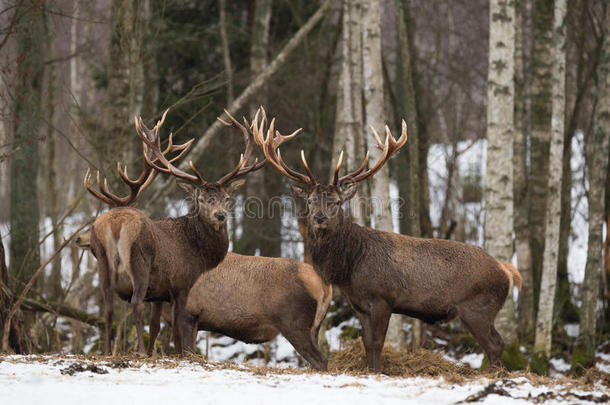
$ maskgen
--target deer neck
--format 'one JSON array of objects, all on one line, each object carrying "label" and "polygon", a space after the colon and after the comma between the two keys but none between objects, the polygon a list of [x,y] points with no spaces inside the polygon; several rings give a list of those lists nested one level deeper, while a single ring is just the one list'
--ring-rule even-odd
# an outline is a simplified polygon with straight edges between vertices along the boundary
[{"label": "deer neck", "polygon": [[205,268],[210,269],[215,267],[225,258],[229,245],[228,234],[226,224],[219,228],[221,229],[216,229],[206,223],[197,216],[187,216],[184,223],[185,233],[191,246],[195,251],[200,253],[205,263]]},{"label": "deer neck", "polygon": [[308,226],[308,243],[309,249],[315,269],[325,282],[337,285],[344,285],[349,283],[354,269],[358,264],[363,254],[366,247],[362,227],[354,223],[346,215],[342,214],[339,225],[330,229],[319,230],[314,232]]}]

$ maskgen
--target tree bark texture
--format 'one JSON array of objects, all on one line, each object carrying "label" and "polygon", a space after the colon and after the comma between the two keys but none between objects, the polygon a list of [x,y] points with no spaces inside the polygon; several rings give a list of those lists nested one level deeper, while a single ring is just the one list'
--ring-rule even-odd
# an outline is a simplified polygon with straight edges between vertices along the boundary
[{"label": "tree bark texture", "polygon": [[39,147],[42,116],[41,102],[44,52],[46,44],[44,16],[41,7],[37,6],[37,1],[25,1],[22,6],[26,13],[19,22],[17,29],[17,40],[18,52],[22,59],[18,66],[16,92],[14,139],[14,152],[11,163],[11,208],[10,223],[11,227],[10,262],[14,290],[20,291],[40,264],[39,239],[39,211],[37,179],[39,163]]},{"label": "tree bark texture", "polygon": [[587,171],[589,183],[589,227],[588,250],[581,302],[579,337],[579,346],[583,348],[588,357],[594,357],[597,314],[597,303],[600,296],[600,280],[603,274],[603,262],[602,258],[603,244],[602,236],[604,217],[604,189],[606,182],[605,176],[608,169],[608,147],[610,135],[610,31],[606,26],[610,18],[610,7],[607,6],[605,15],[606,27],[603,48],[597,75],[597,95],[598,99],[593,131],[586,143],[587,161]]},{"label": "tree bark texture", "polygon": [[[500,0],[491,0],[490,5],[490,24],[487,121],[487,160],[485,194],[486,207],[484,232],[485,236],[485,250],[499,260],[510,263],[513,253],[512,233],[513,229],[513,149],[505,146],[513,144],[514,122],[514,72],[515,16],[514,3]],[[496,318],[496,325],[505,342],[510,344],[517,340],[513,299],[510,291],[504,306]]]},{"label": "tree bark texture", "polygon": [[536,331],[534,349],[534,353],[544,353],[547,359],[550,358],[551,340],[557,271],[559,240],[559,230],[561,211],[561,180],[563,159],[565,112],[565,92],[566,34],[565,23],[567,8],[567,0],[556,0],[554,13],[553,36],[552,95],[552,129],[550,149],[545,235],[542,274],[536,323]]},{"label": "tree bark texture", "polygon": [[528,180],[528,164],[527,160],[528,150],[529,116],[530,106],[528,94],[530,82],[531,34],[532,36],[531,18],[532,0],[527,0],[516,3],[515,46],[515,100],[520,100],[515,105],[515,131],[513,147],[514,151],[513,161],[514,193],[513,197],[514,207],[515,252],[517,257],[517,266],[522,276],[522,289],[519,295],[518,316],[519,334],[521,338],[528,340],[533,339],[534,325],[534,302],[530,244],[529,239],[528,216],[529,202],[527,190]]},{"label": "tree bark texture", "polygon": [[408,162],[408,204],[404,208],[401,214],[403,218],[406,230],[401,228],[401,232],[417,237],[421,235],[419,215],[420,173],[419,166],[420,156],[419,158],[417,102],[413,77],[412,50],[409,38],[409,32],[407,28],[407,17],[403,5],[403,0],[395,0],[398,35],[398,50],[397,73],[398,98],[400,105],[400,113],[404,115],[408,128],[408,154],[402,154],[397,157]]},{"label": "tree bark texture", "polygon": [[[548,168],[552,105],[551,92],[552,40],[553,0],[534,0],[533,23],[532,80],[530,90],[531,105],[530,120],[531,129],[530,148],[530,177],[528,183],[529,204],[530,208],[528,216],[532,271],[532,286],[524,286],[524,289],[532,288],[534,292],[534,303],[537,305],[544,248],[546,216],[546,201],[549,167]],[[531,277],[525,276],[523,282],[529,281]]]},{"label": "tree bark texture", "polygon": [[[363,109],[363,82],[362,59],[362,0],[349,1],[344,0],[342,4],[343,8],[342,57],[336,113],[335,130],[331,169],[334,170],[339,155],[343,150],[345,159],[344,169],[353,170],[359,166],[363,157],[362,149],[362,133],[364,124]],[[364,212],[360,203],[360,197],[364,194],[359,189],[357,194],[351,201],[351,213],[355,221],[361,225],[365,223]]]}]

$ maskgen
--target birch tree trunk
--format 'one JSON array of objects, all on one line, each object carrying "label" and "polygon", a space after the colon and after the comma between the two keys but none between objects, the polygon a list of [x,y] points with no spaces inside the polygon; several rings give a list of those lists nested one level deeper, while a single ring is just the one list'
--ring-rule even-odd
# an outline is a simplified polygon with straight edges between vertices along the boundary
[{"label": "birch tree trunk", "polygon": [[[333,161],[330,168],[335,167],[339,154],[343,151],[346,158],[344,168],[353,170],[360,165],[363,157],[362,150],[363,110],[362,38],[362,0],[343,0],[342,62],[340,76],[340,87],[337,98],[335,133],[333,144]],[[356,223],[365,224],[364,212],[360,203],[361,189],[351,201],[351,215]]]},{"label": "birch tree trunk", "polygon": [[582,292],[578,343],[573,355],[572,364],[574,370],[580,371],[580,367],[587,367],[593,365],[595,361],[597,310],[598,302],[600,295],[600,279],[603,274],[603,265],[602,254],[603,248],[604,194],[609,154],[608,149],[610,134],[610,31],[607,27],[610,20],[610,9],[607,5],[605,18],[606,26],[603,48],[598,67],[597,101],[594,129],[586,144],[587,171],[589,183],[589,226],[588,251]]},{"label": "birch tree trunk", "polygon": [[[383,134],[385,125],[382,60],[381,49],[381,0],[372,0],[362,2],[362,61],[365,119],[366,142],[372,162],[376,162],[381,155],[381,151],[377,148],[375,139],[369,132],[372,126],[378,133]],[[389,169],[387,164],[371,178],[371,197],[370,201],[372,212],[372,221],[376,229],[392,232],[393,230],[389,191]],[[388,328],[385,343],[398,348],[404,348],[405,342],[403,327],[403,318],[399,315],[393,313]]]},{"label": "birch tree trunk", "polygon": [[523,289],[532,289],[534,293],[534,303],[538,304],[539,282],[541,273],[545,235],[546,213],[546,201],[549,167],[549,144],[551,129],[551,75],[552,57],[551,52],[552,40],[553,0],[534,0],[533,23],[532,77],[531,88],[531,111],[530,120],[531,126],[530,151],[530,176],[528,182],[529,206],[529,213],[528,217],[531,258],[531,276],[527,275],[523,276],[523,282],[533,281],[531,286],[524,285]]},{"label": "birch tree trunk", "polygon": [[519,295],[518,317],[519,333],[520,338],[528,341],[533,340],[534,324],[534,306],[533,283],[531,265],[531,255],[529,239],[528,218],[529,201],[527,192],[528,176],[527,148],[528,143],[530,100],[528,96],[530,81],[530,65],[532,29],[531,24],[531,16],[532,0],[527,0],[516,3],[515,46],[515,100],[522,100],[515,103],[515,133],[513,146],[514,152],[513,160],[514,194],[513,198],[514,204],[515,251],[517,258],[517,266],[522,276],[522,283],[523,287]]},{"label": "birch tree trunk", "polygon": [[567,9],[567,0],[555,0],[553,35],[552,96],[552,129],[550,149],[547,204],[546,215],[546,226],[541,284],[539,298],[532,369],[536,372],[548,374],[548,359],[550,359],[552,322],[557,274],[557,266],[559,242],[559,230],[561,211],[561,184],[565,114],[565,66],[566,54],[565,50],[566,38],[565,20]]},{"label": "birch tree trunk", "polygon": [[[513,148],[506,145],[512,145],[514,128],[514,70],[515,18],[514,3],[500,0],[490,0],[490,23],[487,120],[487,159],[485,193],[485,221],[484,230],[485,250],[500,261],[510,262],[512,257],[513,205],[513,175],[512,170]],[[507,345],[517,341],[512,291],[510,291],[505,304],[496,318],[496,327]]]}]

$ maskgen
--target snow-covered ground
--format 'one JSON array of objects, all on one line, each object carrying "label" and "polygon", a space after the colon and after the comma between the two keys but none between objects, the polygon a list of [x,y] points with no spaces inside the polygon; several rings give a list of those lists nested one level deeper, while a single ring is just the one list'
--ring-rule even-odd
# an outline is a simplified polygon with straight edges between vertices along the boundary
[{"label": "snow-covered ground", "polygon": [[496,382],[485,378],[474,379],[463,383],[448,382],[441,378],[394,378],[376,375],[361,376],[293,371],[247,367],[239,365],[208,364],[184,360],[161,359],[156,361],[117,361],[84,359],[71,356],[64,357],[48,356],[8,356],[0,359],[0,398],[2,404],[62,404],[85,403],[89,405],[127,403],[166,404],[170,403],[225,404],[245,403],[252,404],[288,403],[292,405],[318,403],[347,404],[352,405],[373,403],[394,404],[453,404],[485,391],[496,392],[482,397],[477,403],[498,404],[523,404],[536,399],[545,403],[599,403],[610,392],[601,385],[582,391],[566,383],[543,385],[534,384],[524,377],[505,378]]}]

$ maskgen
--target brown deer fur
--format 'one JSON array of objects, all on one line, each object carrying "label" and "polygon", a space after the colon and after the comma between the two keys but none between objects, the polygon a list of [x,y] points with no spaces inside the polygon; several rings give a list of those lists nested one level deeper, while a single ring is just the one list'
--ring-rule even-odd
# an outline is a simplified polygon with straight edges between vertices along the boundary
[{"label": "brown deer fur", "polygon": [[228,253],[225,259],[213,270],[203,273],[194,284],[187,298],[186,311],[192,317],[190,321],[197,329],[220,333],[248,343],[261,343],[269,341],[281,333],[293,346],[315,369],[326,370],[327,360],[320,350],[317,343],[319,329],[328,309],[332,296],[332,287],[322,281],[311,265],[293,259],[250,256]]},{"label": "brown deer fur", "polygon": [[[188,291],[201,273],[216,266],[224,257],[228,249],[228,237],[226,227],[226,198],[243,183],[241,179],[227,186],[207,185],[199,188],[186,184],[182,185],[194,202],[190,213],[184,217],[152,220],[144,213],[134,208],[119,207],[102,214],[93,224],[90,235],[91,250],[98,261],[98,269],[106,305],[106,352],[110,353],[111,331],[113,312],[112,306],[113,290],[123,299],[132,303],[138,337],[138,350],[143,352],[144,346],[141,315],[143,301],[172,301],[175,319],[182,319]],[[176,326],[173,330],[176,351],[182,354],[182,330]],[[151,353],[154,342],[151,338],[147,352]],[[216,217],[221,214],[222,221]]]},{"label": "brown deer fur", "polygon": [[478,247],[454,241],[417,238],[372,229],[354,224],[342,211],[341,204],[354,193],[347,195],[336,186],[316,186],[306,191],[293,184],[295,192],[309,201],[308,222],[308,243],[315,269],[325,281],[336,285],[350,303],[361,322],[368,366],[375,371],[380,371],[380,357],[391,313],[399,313],[420,319],[428,323],[447,321],[458,315],[486,352],[492,364],[499,364],[503,346],[502,339],[494,327],[495,316],[502,307],[514,280],[520,286],[518,274],[505,266]]},{"label": "brown deer fur", "polygon": [[[99,264],[99,273],[105,301],[106,325],[106,353],[110,352],[113,310],[112,299],[114,290],[121,298],[131,302],[138,336],[138,350],[144,354],[144,344],[141,314],[144,301],[153,301],[149,344],[146,352],[151,355],[159,329],[161,302],[168,301],[172,303],[174,320],[173,335],[177,354],[183,354],[184,309],[188,292],[201,273],[218,265],[224,258],[228,250],[227,219],[227,205],[231,194],[244,184],[244,180],[238,178],[262,167],[266,161],[258,162],[258,158],[249,164],[254,145],[253,127],[262,130],[268,122],[262,106],[250,125],[244,117],[244,127],[225,110],[226,115],[231,121],[218,120],[223,124],[238,130],[243,135],[245,146],[244,152],[235,168],[215,182],[207,182],[190,161],[189,166],[194,173],[183,172],[172,164],[185,155],[193,141],[180,145],[173,145],[173,134],[169,136],[168,146],[162,152],[159,133],[166,116],[167,110],[154,128],[148,129],[140,118],[136,118],[136,131],[142,142],[145,165],[141,174],[135,181],[127,177],[127,168],[118,164],[119,176],[130,187],[130,193],[125,197],[119,197],[109,192],[106,180],[102,183],[98,172],[97,179],[99,191],[90,186],[91,173],[88,169],[84,183],[86,188],[92,195],[110,205],[119,207],[105,213],[96,219],[88,236],[82,236],[76,243],[84,248],[89,245]],[[152,220],[144,213],[136,209],[125,207],[136,202],[143,189],[150,185],[157,172],[164,172],[181,179],[178,183],[191,201],[189,214],[181,217]],[[167,158],[172,152],[180,152],[173,158]],[[259,126],[259,116],[262,112],[262,119]]]},{"label": "brown deer fur", "polygon": [[306,175],[289,168],[279,154],[276,146],[284,137],[270,128],[264,140],[262,131],[255,131],[255,138],[264,151],[267,160],[283,175],[297,182],[291,185],[294,193],[307,201],[307,216],[308,229],[305,245],[309,247],[314,268],[325,282],[335,284],[350,303],[361,322],[368,366],[378,373],[381,368],[381,353],[391,313],[398,313],[418,318],[428,323],[450,320],[458,315],[486,352],[492,364],[499,364],[504,343],[494,326],[494,318],[503,305],[513,283],[519,285],[518,270],[501,263],[478,247],[448,240],[416,238],[360,226],[352,222],[343,212],[342,205],[355,195],[357,183],[374,175],[407,141],[407,125],[403,120],[401,137],[396,141],[386,125],[386,141],[382,143],[377,133],[373,130],[381,156],[373,166],[367,169],[369,153],[358,169],[339,178],[339,173],[343,154],[339,157],[331,185],[321,185],[315,180],[302,151],[301,156]]}]

